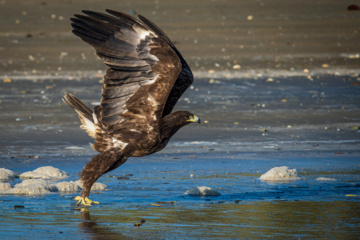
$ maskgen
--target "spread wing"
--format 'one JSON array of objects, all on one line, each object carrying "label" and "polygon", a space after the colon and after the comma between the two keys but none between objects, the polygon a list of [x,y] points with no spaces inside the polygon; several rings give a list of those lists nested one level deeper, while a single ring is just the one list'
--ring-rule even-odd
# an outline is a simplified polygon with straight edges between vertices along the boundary
[{"label": "spread wing", "polygon": [[[72,19],[73,33],[94,47],[98,56],[109,68],[103,78],[102,96],[99,107],[94,110],[103,128],[110,132],[123,132],[125,128],[129,131],[141,131],[146,128],[150,131],[163,116],[164,109],[172,108],[177,100],[168,102],[169,96],[177,84],[182,71],[182,57],[178,55],[176,50],[168,38],[159,31],[136,19],[123,13],[107,10],[112,16],[105,14],[89,11],[82,11],[87,15],[76,15]],[[187,90],[180,87],[182,92]]]},{"label": "spread wing", "polygon": [[168,97],[163,113],[163,117],[169,114],[172,110],[179,99],[186,90],[193,82],[193,76],[192,72],[190,68],[180,53],[176,48],[172,42],[162,30],[154,23],[143,16],[139,15],[140,20],[150,29],[158,35],[162,37],[175,52],[178,56],[180,60],[182,65],[182,69]]}]

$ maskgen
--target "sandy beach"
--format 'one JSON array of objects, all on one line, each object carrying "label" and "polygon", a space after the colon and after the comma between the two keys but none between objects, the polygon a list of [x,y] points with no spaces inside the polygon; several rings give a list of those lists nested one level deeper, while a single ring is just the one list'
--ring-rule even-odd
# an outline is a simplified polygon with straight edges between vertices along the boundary
[{"label": "sandy beach", "polygon": [[[194,84],[179,101],[176,109],[190,110],[202,119],[202,124],[181,129],[162,152],[143,158],[133,158],[116,170],[98,180],[108,187],[91,195],[102,204],[87,208],[76,208],[73,198],[80,193],[55,191],[38,195],[0,194],[0,235],[10,239],[67,239],[71,238],[86,239],[313,239],[356,239],[360,237],[360,131],[360,34],[360,11],[348,11],[347,6],[357,2],[324,0],[314,1],[171,1],[53,1],[5,1],[0,1],[0,110],[0,168],[10,169],[18,175],[42,166],[53,166],[67,172],[67,181],[76,181],[84,165],[95,153],[88,144],[92,141],[80,127],[76,113],[61,101],[64,92],[74,93],[90,107],[98,104],[101,91],[101,79],[107,67],[93,54],[93,49],[71,33],[70,17],[84,9],[103,11],[108,8],[131,14],[139,13],[151,19],[163,29],[174,42],[193,70],[195,78]],[[272,168],[286,166],[297,170],[299,180],[280,182],[260,181],[260,176]],[[198,186],[208,186],[219,192],[220,196],[189,196],[184,192]],[[13,187],[24,180],[15,178],[5,182]],[[48,180],[52,184],[59,180]]]}]

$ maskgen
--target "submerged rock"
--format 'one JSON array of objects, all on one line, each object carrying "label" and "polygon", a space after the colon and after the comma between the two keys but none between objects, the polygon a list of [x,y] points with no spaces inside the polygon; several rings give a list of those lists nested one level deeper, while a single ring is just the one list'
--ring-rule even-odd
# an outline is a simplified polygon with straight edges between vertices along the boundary
[{"label": "submerged rock", "polygon": [[320,177],[315,180],[319,181],[336,181],[336,179],[332,178]]},{"label": "submerged rock", "polygon": [[14,188],[9,189],[2,193],[9,194],[32,195],[35,195],[48,193],[57,191],[57,188],[53,185],[49,183],[49,182],[42,179],[27,179],[20,183],[15,185]]},{"label": "submerged rock", "polygon": [[60,179],[67,178],[68,176],[68,174],[66,172],[59,169],[55,168],[51,166],[46,166],[44,167],[40,167],[32,171],[29,171],[21,174],[19,177],[23,179]]},{"label": "submerged rock", "polygon": [[220,193],[214,190],[209,187],[203,186],[199,187],[197,187],[186,191],[184,194],[186,194],[190,196],[217,196],[221,195]]},{"label": "submerged rock", "polygon": [[[50,166],[46,166],[44,167],[40,167],[32,171],[26,172],[20,175],[20,179],[26,179],[12,187],[9,183],[0,183],[0,194],[9,194],[30,195],[34,195],[60,191],[61,192],[76,192],[82,189],[83,185],[80,180],[67,182],[66,181],[54,183],[53,181],[69,177],[66,172]],[[4,168],[0,168],[0,180],[9,180],[15,177],[17,175],[12,171]],[[99,191],[104,190],[108,187],[104,184],[100,183],[96,183],[92,186],[91,191]],[[52,180],[51,182],[45,180]]]},{"label": "submerged rock", "polygon": [[260,176],[260,179],[264,181],[280,181],[297,180],[301,179],[298,175],[296,169],[290,169],[290,168],[286,166],[281,166],[283,167],[274,167],[264,174]]},{"label": "submerged rock", "polygon": [[10,180],[16,177],[16,176],[15,172],[12,171],[8,169],[2,168],[0,168],[0,182],[1,180],[5,181]]},{"label": "submerged rock", "polygon": [[[8,183],[0,183],[0,194],[5,194],[28,195],[33,195],[44,194],[52,192],[76,192],[82,189],[82,185],[80,180],[73,182],[74,181],[66,182],[67,181],[56,183],[52,183],[43,179],[25,179],[25,180],[17,184],[13,187]],[[108,187],[104,184],[100,183],[95,183],[91,189],[91,191],[97,191],[104,190]]]}]

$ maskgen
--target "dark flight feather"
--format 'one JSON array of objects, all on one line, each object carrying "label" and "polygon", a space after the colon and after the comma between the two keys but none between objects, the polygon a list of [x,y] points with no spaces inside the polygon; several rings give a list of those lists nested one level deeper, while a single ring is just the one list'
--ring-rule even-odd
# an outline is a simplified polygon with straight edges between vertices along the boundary
[{"label": "dark flight feather", "polygon": [[182,65],[182,69],[174,85],[165,105],[163,113],[163,117],[170,113],[179,99],[186,90],[193,82],[193,76],[192,72],[190,68],[175,46],[165,33],[154,23],[148,19],[141,15],[139,15],[140,20],[149,28],[153,30],[157,35],[162,37],[172,48],[178,56],[180,60]]}]

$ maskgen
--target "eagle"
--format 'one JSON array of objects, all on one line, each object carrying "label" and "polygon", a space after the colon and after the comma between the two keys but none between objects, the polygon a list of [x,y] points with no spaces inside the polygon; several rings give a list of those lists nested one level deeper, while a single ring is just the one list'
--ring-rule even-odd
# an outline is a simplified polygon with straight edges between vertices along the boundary
[{"label": "eagle", "polygon": [[140,157],[149,155],[161,150],[166,146],[173,135],[181,128],[190,123],[200,123],[200,119],[192,113],[187,111],[172,111],[181,96],[193,82],[193,76],[192,71],[171,40],[158,26],[143,16],[138,15],[138,19],[123,13],[112,10],[106,10],[107,13],[83,10],[81,14],[75,14],[71,20],[74,34],[95,48],[96,55],[109,67],[102,78],[102,87],[100,104],[92,110],[72,94],[65,93],[63,101],[77,112],[82,125],[80,126],[87,134],[95,140],[91,147],[99,153],[88,162],[82,170],[80,179],[83,185],[81,196],[74,197],[78,205],[90,206],[100,202],[89,200],[90,188],[102,175],[115,169],[127,161],[128,157]]}]

